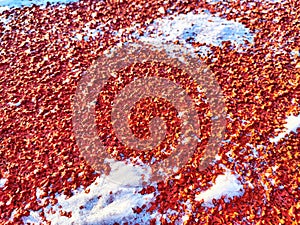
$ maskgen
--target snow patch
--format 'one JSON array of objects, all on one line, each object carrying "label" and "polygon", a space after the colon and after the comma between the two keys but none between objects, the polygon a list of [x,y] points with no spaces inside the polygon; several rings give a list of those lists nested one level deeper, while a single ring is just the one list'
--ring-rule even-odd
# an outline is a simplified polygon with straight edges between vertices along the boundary
[{"label": "snow patch", "polygon": [[[73,196],[67,199],[64,194],[56,195],[58,202],[51,210],[51,206],[47,206],[44,211],[46,219],[51,221],[53,225],[58,224],[70,225],[73,224],[112,224],[116,222],[132,221],[136,222],[140,220],[141,223],[145,223],[152,218],[152,215],[145,215],[141,216],[133,212],[132,208],[146,204],[152,200],[154,196],[153,194],[142,195],[138,193],[141,189],[141,186],[137,186],[133,187],[133,185],[140,185],[149,175],[141,173],[144,171],[131,165],[116,161],[117,162],[111,162],[111,175],[98,177],[91,185],[84,190],[82,188],[75,191]],[[41,219],[37,212],[31,211],[29,217],[23,217],[23,222],[38,224],[41,220]],[[73,213],[70,218],[60,215],[59,210]],[[37,191],[37,198],[40,194],[39,188]]]},{"label": "snow patch", "polygon": [[0,188],[3,188],[4,187],[7,180],[6,178],[1,178],[0,181]]},{"label": "snow patch", "polygon": [[20,101],[16,103],[11,102],[7,103],[9,106],[16,106],[17,107],[21,105],[21,101]]},{"label": "snow patch", "polygon": [[189,219],[189,215],[184,215],[182,218],[183,223],[187,222]]},{"label": "snow patch", "polygon": [[[9,10],[9,7],[7,6],[3,6],[1,7],[0,8],[0,13],[6,10]],[[1,1],[0,3],[1,5]]]},{"label": "snow patch", "polygon": [[[105,178],[107,179],[111,182],[117,183],[119,185],[135,187],[137,187],[141,186],[144,182],[148,182],[151,176],[151,168],[145,165],[139,165],[133,164],[127,161],[116,161],[111,159],[109,160],[106,159],[105,162],[109,163],[111,170],[110,174]],[[142,164],[140,160],[138,163]]]},{"label": "snow patch", "polygon": [[300,127],[300,115],[297,116],[291,115],[286,118],[285,131],[280,133],[276,136],[274,138],[270,138],[270,141],[274,143],[278,143],[278,141],[285,137],[288,134],[292,132],[297,132],[297,128]]},{"label": "snow patch", "polygon": [[[196,49],[189,43],[192,42],[210,44],[217,46],[222,46],[222,42],[229,40],[237,46],[239,45],[243,45],[245,40],[253,43],[253,34],[251,34],[249,29],[242,24],[234,21],[230,21],[204,12],[197,14],[191,12],[187,14],[172,15],[161,19],[156,19],[147,29],[144,36],[140,36],[140,40],[152,43],[171,43],[178,40],[187,47],[194,50]],[[199,50],[208,51],[207,47],[202,46],[195,50]]]},{"label": "snow patch", "polygon": [[212,187],[205,191],[195,196],[195,200],[199,201],[204,200],[203,206],[208,207],[212,207],[214,206],[212,202],[213,199],[219,199],[223,196],[226,196],[225,201],[229,203],[229,199],[234,197],[235,196],[240,196],[244,193],[243,186],[237,178],[237,175],[232,174],[231,171],[227,170],[224,175],[220,175],[216,178],[215,182]]},{"label": "snow patch", "polygon": [[[33,4],[40,5],[46,5],[49,1],[51,4],[60,3],[64,4],[77,1],[78,0],[0,0],[0,5],[1,10],[3,11],[8,9],[11,8],[18,8],[24,6],[32,6]],[[2,9],[3,7],[5,9],[3,10]]]}]

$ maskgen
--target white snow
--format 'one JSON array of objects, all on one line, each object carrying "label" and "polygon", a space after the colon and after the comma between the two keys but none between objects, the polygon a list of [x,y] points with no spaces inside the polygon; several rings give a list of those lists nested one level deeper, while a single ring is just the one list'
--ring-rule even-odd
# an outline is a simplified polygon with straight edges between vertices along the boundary
[{"label": "white snow", "polygon": [[241,183],[237,178],[237,175],[232,174],[231,171],[227,170],[224,175],[220,175],[216,178],[215,182],[212,187],[211,187],[207,190],[195,196],[195,200],[199,201],[204,200],[203,206],[208,207],[212,207],[214,206],[212,202],[213,199],[219,199],[223,196],[226,196],[225,201],[229,203],[229,198],[233,198],[235,196],[240,196],[244,193],[243,189],[243,185]]},{"label": "white snow", "polygon": [[3,188],[7,180],[6,178],[1,178],[0,181],[0,188]]},{"label": "white snow", "polygon": [[[116,222],[129,221],[134,218],[135,222],[139,220],[144,222],[150,219],[151,215],[143,215],[143,218],[135,218],[139,215],[134,213],[132,208],[145,204],[153,199],[153,194],[142,195],[137,192],[141,189],[140,182],[142,182],[142,175],[143,169],[127,165],[123,162],[111,162],[112,171],[109,176],[103,176],[99,177],[87,188],[84,190],[90,190],[88,194],[82,189],[75,191],[73,196],[67,200],[65,194],[57,195],[58,203],[53,208],[55,212],[54,215],[50,210],[50,205],[45,210],[46,219],[51,221],[53,225],[58,224],[62,224],[66,225],[70,224],[106,224]],[[38,212],[31,212],[29,217],[23,217],[24,222],[38,223],[42,219],[38,216]],[[68,211],[66,212],[72,211],[72,217],[70,218],[60,215],[59,210]],[[37,197],[39,197],[40,190],[38,188],[37,193]],[[145,174],[145,178],[150,177]],[[82,209],[78,208],[83,205]]]},{"label": "white snow", "polygon": [[297,128],[300,127],[300,115],[296,116],[292,115],[290,116],[288,116],[287,121],[286,127],[290,133],[292,131],[295,132],[296,132]]},{"label": "white snow", "polygon": [[[9,9],[9,7],[7,6],[3,6],[1,7],[0,8],[0,13],[4,11]],[[1,5],[1,1],[0,3]]]},{"label": "white snow", "polygon": [[189,215],[184,215],[182,218],[183,223],[189,220]]},{"label": "white snow", "polygon": [[16,107],[21,105],[21,101],[20,101],[16,103],[8,102],[10,103],[6,103],[10,106],[16,106]]},{"label": "white snow", "polygon": [[164,7],[160,7],[158,10],[159,13],[161,14],[165,14],[165,10]]},{"label": "white snow", "polygon": [[[1,40],[2,35],[3,37],[4,32],[10,29],[11,28],[7,25],[11,20],[12,19],[11,16],[5,17],[7,16],[1,15],[0,16],[0,23],[4,23],[2,25],[4,29],[3,33],[0,37],[0,42]],[[9,7],[0,7],[0,13],[4,11],[9,9]]]},{"label": "white snow", "polygon": [[10,221],[12,222],[15,214],[17,213],[17,209],[14,209],[12,212],[10,217],[9,220]]},{"label": "white snow", "polygon": [[274,138],[270,138],[270,141],[274,143],[278,143],[278,141],[285,137],[288,134],[292,132],[294,132],[296,133],[298,127],[300,127],[300,115],[297,116],[291,115],[286,118],[285,131],[284,131],[280,133],[276,136]]},{"label": "white snow", "polygon": [[203,55],[208,51],[207,47],[201,47],[196,49],[189,44],[189,38],[194,42],[210,44],[217,46],[221,46],[223,41],[227,41],[229,40],[237,46],[244,44],[244,40],[251,42],[253,42],[253,34],[251,34],[249,29],[242,24],[234,21],[228,20],[203,12],[196,14],[192,12],[189,13],[169,16],[155,20],[147,29],[144,36],[140,36],[140,40],[150,43],[171,43],[178,40],[188,48],[195,50],[201,50]]},{"label": "white snow", "polygon": [[11,8],[16,8],[24,6],[30,6],[34,4],[39,5],[46,5],[48,1],[49,2],[52,4],[59,3],[65,3],[74,2],[78,0],[0,0],[0,7],[3,12],[2,8],[3,6],[4,10]]},{"label": "white snow", "polygon": [[[112,182],[128,187],[138,187],[142,185],[142,182],[148,182],[150,178],[151,174],[151,168],[145,165],[135,165],[129,162],[117,161],[111,159],[109,160],[105,160],[105,162],[109,163],[111,168],[111,170],[110,174],[105,178]],[[140,160],[137,164],[141,164]]]}]

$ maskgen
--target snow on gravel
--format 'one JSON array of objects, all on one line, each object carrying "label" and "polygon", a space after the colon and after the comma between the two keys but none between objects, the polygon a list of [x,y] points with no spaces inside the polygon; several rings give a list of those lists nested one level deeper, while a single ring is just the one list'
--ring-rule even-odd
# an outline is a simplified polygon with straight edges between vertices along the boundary
[{"label": "snow on gravel", "polygon": [[1,178],[0,181],[0,188],[3,188],[7,180],[6,178]]},{"label": "snow on gravel", "polygon": [[288,134],[292,132],[297,132],[297,128],[300,127],[300,115],[297,116],[291,115],[286,118],[285,131],[284,131],[280,133],[275,137],[274,138],[270,138],[270,141],[274,143],[277,143]]},{"label": "snow on gravel", "polygon": [[140,37],[141,42],[142,41],[153,43],[171,43],[178,40],[188,48],[198,52],[198,54],[205,55],[209,49],[204,46],[196,49],[188,42],[192,41],[197,43],[210,44],[217,46],[221,46],[223,41],[227,41],[230,40],[235,46],[243,45],[245,40],[252,42],[254,37],[250,30],[240,23],[224,19],[210,14],[210,13],[203,12],[196,14],[192,12],[189,13],[169,16],[161,19],[157,19],[148,27],[144,36]]},{"label": "snow on gravel", "polygon": [[[46,207],[45,214],[46,218],[54,224],[99,224],[124,221],[124,219],[147,224],[152,217],[158,215],[145,215],[141,218],[133,213],[132,208],[146,204],[153,198],[153,194],[147,195],[142,195],[136,192],[141,188],[135,187],[128,187],[124,186],[125,179],[120,183],[112,182],[111,177],[101,176],[87,188],[90,191],[87,193],[82,189],[74,191],[74,195],[68,199],[62,194],[57,196],[58,202],[53,208],[55,213],[50,211],[50,206]],[[190,13],[167,17],[155,20],[153,24],[148,27],[144,36],[137,37],[142,41],[149,42],[157,41],[160,42],[171,42],[178,40],[188,48],[193,51],[195,50],[189,42],[191,40],[198,42],[220,46],[223,41],[231,40],[237,46],[244,43],[244,40],[253,41],[253,34],[243,25],[234,21],[229,21],[207,13],[202,13],[196,14]],[[235,175],[228,171],[223,175],[218,175],[216,182],[209,190],[203,192],[195,197],[199,200],[204,199],[204,205],[210,208],[213,198],[219,198],[224,194],[227,198],[243,195],[242,186]],[[13,7],[29,6],[34,3],[40,5],[45,5],[48,0],[31,1],[29,0],[0,0],[1,11]],[[41,219],[38,212],[31,211],[29,216],[23,218],[24,223],[40,224]],[[127,180],[132,183],[136,178],[138,180],[142,175],[138,173],[130,173],[130,179]],[[60,209],[67,212],[72,211],[72,217],[68,218],[59,214]],[[51,3],[62,3],[73,2],[72,0],[52,0]],[[0,179],[0,187],[5,184],[5,179]],[[200,50],[204,53],[208,51],[204,48]],[[189,219],[184,216],[183,221]],[[111,174],[111,176],[116,176],[116,174]],[[115,171],[121,171],[120,168]]]},{"label": "snow on gravel", "polygon": [[1,8],[3,7],[7,9],[9,8],[26,6],[30,6],[34,4],[39,5],[46,5],[48,1],[49,2],[52,4],[59,3],[65,4],[70,2],[74,2],[78,0],[0,0],[0,4]]},{"label": "snow on gravel", "polygon": [[[111,162],[112,172],[107,176],[98,177],[91,185],[84,190],[83,189],[74,191],[74,195],[66,200],[65,194],[57,195],[58,203],[54,206],[52,211],[49,205],[45,210],[45,217],[54,225],[58,225],[62,224],[66,225],[70,224],[109,224],[120,221],[129,221],[134,219],[134,222],[140,221],[142,223],[150,220],[151,215],[144,215],[143,218],[136,218],[137,216],[132,209],[138,206],[140,207],[153,199],[153,194],[142,195],[137,192],[141,189],[141,186],[132,187],[134,185],[138,185],[141,180],[141,170],[135,167],[134,169],[129,165],[127,165],[123,162]],[[28,217],[23,217],[24,223],[38,223],[42,220],[38,217],[39,212],[32,211]],[[72,211],[72,217],[70,218],[64,216],[60,216],[59,210],[68,212]],[[39,197],[39,190],[37,190],[37,197]],[[85,190],[89,190],[88,194]]]},{"label": "snow on gravel", "polygon": [[223,196],[226,196],[225,201],[225,202],[229,202],[231,197],[232,198],[235,196],[242,196],[244,192],[243,190],[243,186],[239,180],[238,181],[238,176],[233,174],[232,173],[231,171],[227,170],[224,175],[220,175],[216,178],[215,182],[212,187],[211,187],[207,190],[195,196],[195,200],[199,201],[204,200],[203,206],[208,207],[214,207],[213,203],[212,202],[213,199],[219,199]]}]

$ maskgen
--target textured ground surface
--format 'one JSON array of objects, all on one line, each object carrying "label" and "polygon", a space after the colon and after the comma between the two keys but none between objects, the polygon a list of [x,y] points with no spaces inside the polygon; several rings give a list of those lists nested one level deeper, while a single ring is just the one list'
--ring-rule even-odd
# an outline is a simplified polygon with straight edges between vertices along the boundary
[{"label": "textured ground surface", "polygon": [[[0,224],[7,224],[115,224],[252,224],[299,224],[300,207],[299,202],[300,167],[299,143],[300,81],[299,41],[300,33],[300,3],[296,1],[209,1],[132,1],[120,3],[82,0],[64,5],[31,6],[9,9],[14,3],[4,4],[1,12],[0,65]],[[96,173],[80,155],[72,129],[72,99],[81,76],[101,53],[115,45],[138,39],[148,41],[155,39],[164,42],[170,41],[199,53],[199,57],[209,66],[223,91],[226,100],[227,118],[226,133],[217,157],[206,170],[199,170],[197,164],[209,132],[202,133],[203,142],[187,165],[177,174],[163,182],[150,184],[147,188],[125,188],[109,182],[108,176],[118,176],[118,174],[102,175]],[[117,143],[109,142],[112,132],[110,123],[104,115],[111,109],[109,105],[102,104],[102,108],[97,108],[99,131],[103,131],[101,137],[111,149],[117,147],[114,157],[130,157],[133,153]],[[134,78],[133,72],[122,86],[113,80],[99,96],[99,102],[107,92],[112,93]],[[210,120],[202,115],[210,109],[204,101],[199,108],[199,116],[205,125]],[[136,109],[136,118],[147,114],[152,103],[149,99],[145,108]],[[187,88],[196,89],[191,84],[185,84]],[[175,112],[171,120],[179,120]],[[142,67],[136,67],[135,71],[144,71]],[[197,92],[190,91],[192,97],[197,96]],[[154,107],[158,113],[164,107]],[[147,136],[147,129],[141,135]]]}]

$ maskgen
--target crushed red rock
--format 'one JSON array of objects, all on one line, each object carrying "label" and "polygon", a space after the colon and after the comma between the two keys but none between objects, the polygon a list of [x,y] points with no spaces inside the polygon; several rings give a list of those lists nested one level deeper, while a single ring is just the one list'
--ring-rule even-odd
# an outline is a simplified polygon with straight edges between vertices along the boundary
[{"label": "crushed red rock", "polygon": [[[82,75],[104,50],[123,42],[131,41],[132,24],[140,24],[139,34],[155,19],[174,13],[185,13],[195,10],[208,10],[213,14],[243,23],[255,33],[254,43],[239,47],[244,51],[239,51],[229,42],[224,42],[222,47],[209,46],[213,53],[202,59],[213,72],[225,95],[228,118],[225,139],[231,142],[225,142],[219,152],[220,159],[203,171],[194,166],[200,158],[204,146],[199,146],[199,153],[175,176],[158,184],[158,193],[154,202],[146,210],[150,212],[156,210],[169,216],[168,220],[162,217],[159,224],[173,224],[188,211],[182,202],[189,200],[192,208],[187,224],[300,224],[299,186],[300,144],[300,132],[296,133],[292,132],[278,143],[271,143],[269,139],[277,134],[276,128],[283,128],[286,116],[290,114],[298,115],[300,111],[299,57],[291,54],[295,50],[299,52],[300,22],[300,2],[295,0],[282,3],[247,1],[223,1],[215,3],[180,1],[111,1],[107,3],[94,0],[83,0],[63,6],[57,5],[48,5],[44,8],[37,6],[26,7],[4,11],[0,14],[13,18],[7,25],[0,24],[1,35],[0,50],[0,107],[0,178],[6,177],[7,181],[4,187],[0,189],[0,224],[22,224],[22,216],[28,216],[30,210],[36,211],[42,209],[40,216],[47,222],[42,208],[58,203],[55,194],[62,193],[70,197],[73,190],[82,185],[86,187],[94,181],[97,175],[91,166],[81,157],[72,132],[72,101],[78,81]],[[205,208],[195,199],[195,195],[208,188],[216,177],[224,172],[221,164],[238,173],[244,185],[244,194],[225,203],[224,198],[213,201],[214,207]],[[86,38],[84,28],[88,25],[91,30],[101,26],[101,32]],[[38,187],[42,192],[41,198],[49,198],[44,202],[40,202],[35,195]],[[135,108],[137,120],[141,120],[139,113],[150,113],[146,110]],[[248,143],[258,150],[258,157],[253,157]],[[99,129],[105,129],[108,134],[112,129],[99,121]],[[148,187],[140,193],[150,193],[155,191],[152,187]],[[168,215],[168,209],[178,210],[178,215]],[[120,38],[113,34],[120,29],[125,29]],[[176,119],[176,113],[171,110],[169,120]],[[71,217],[73,213],[60,211],[61,215]],[[234,161],[230,161],[227,153],[231,151]],[[134,208],[135,213],[140,213],[142,209]],[[152,100],[148,99],[148,106],[152,106]],[[197,47],[204,43],[192,43]],[[10,221],[13,210],[17,211]],[[129,157],[132,152],[124,151]],[[276,171],[272,171],[271,167],[277,167]],[[143,135],[148,136],[145,129]],[[155,224],[155,218],[150,223]],[[271,177],[275,182],[270,182]]]}]

